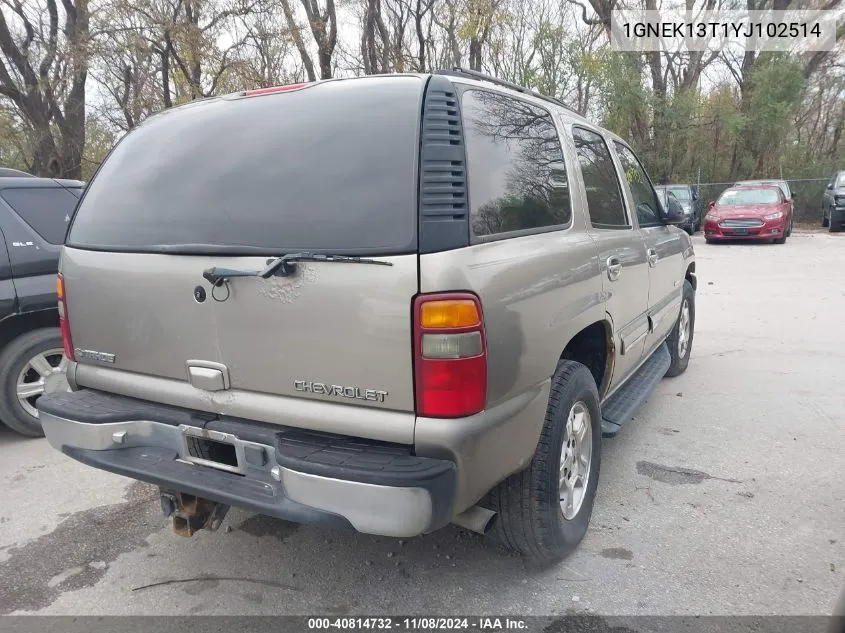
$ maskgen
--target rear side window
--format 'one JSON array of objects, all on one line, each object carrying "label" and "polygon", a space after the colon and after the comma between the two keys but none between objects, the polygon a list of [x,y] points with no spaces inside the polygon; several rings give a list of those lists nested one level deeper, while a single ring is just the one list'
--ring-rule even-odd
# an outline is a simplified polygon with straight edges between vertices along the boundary
[{"label": "rear side window", "polygon": [[469,181],[469,199],[471,207],[471,227],[474,235],[482,236],[565,225],[571,221],[570,195],[566,168],[559,138],[551,115],[546,111],[522,100],[487,91],[469,90],[463,94],[462,107],[468,162],[470,166]]},{"label": "rear side window", "polygon": [[5,189],[0,195],[25,222],[47,242],[58,245],[63,243],[65,239],[69,222],[79,199],[63,188],[55,187],[49,188],[31,188]]},{"label": "rear side window", "polygon": [[342,254],[396,254],[416,251],[417,167],[423,81],[416,77],[385,77],[323,82],[304,89],[252,97],[215,99],[175,109],[150,119],[122,140],[86,189],[67,242],[75,247],[148,252],[202,252],[204,246],[233,248],[275,254],[304,250]]},{"label": "rear side window", "polygon": [[573,127],[573,136],[585,186],[589,213],[592,225],[597,228],[608,229],[630,228],[626,215],[618,177],[608,148],[604,140],[599,134],[580,127]]}]

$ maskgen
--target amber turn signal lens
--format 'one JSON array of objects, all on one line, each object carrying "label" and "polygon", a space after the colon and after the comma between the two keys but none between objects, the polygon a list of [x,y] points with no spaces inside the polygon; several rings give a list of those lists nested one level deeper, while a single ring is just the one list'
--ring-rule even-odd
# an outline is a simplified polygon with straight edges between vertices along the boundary
[{"label": "amber turn signal lens", "polygon": [[56,289],[58,298],[61,299],[64,297],[64,289],[63,280],[61,276],[57,276],[56,281]]},{"label": "amber turn signal lens", "polygon": [[420,326],[424,328],[441,329],[467,327],[480,325],[481,319],[475,302],[471,300],[436,300],[427,301],[421,305],[420,318]]}]

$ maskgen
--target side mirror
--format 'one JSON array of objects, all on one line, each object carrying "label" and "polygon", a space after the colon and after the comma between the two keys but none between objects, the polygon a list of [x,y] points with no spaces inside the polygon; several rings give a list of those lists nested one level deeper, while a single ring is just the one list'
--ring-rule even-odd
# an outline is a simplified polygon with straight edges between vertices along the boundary
[{"label": "side mirror", "polygon": [[827,190],[831,190],[833,189],[833,185],[832,183],[828,183],[828,185],[826,187]]},{"label": "side mirror", "polygon": [[685,220],[685,213],[683,208],[675,196],[670,195],[666,197],[665,203],[661,205],[661,210],[660,219],[663,224],[668,225],[677,225],[682,224]]},{"label": "side mirror", "polygon": [[712,210],[715,206],[716,202],[712,200],[708,203],[708,211]]},{"label": "side mirror", "polygon": [[694,190],[692,193],[692,198],[695,202],[696,201],[699,199],[699,192]]},{"label": "side mirror", "polygon": [[791,200],[793,200],[797,198],[797,193],[793,191],[792,193],[791,191]]}]

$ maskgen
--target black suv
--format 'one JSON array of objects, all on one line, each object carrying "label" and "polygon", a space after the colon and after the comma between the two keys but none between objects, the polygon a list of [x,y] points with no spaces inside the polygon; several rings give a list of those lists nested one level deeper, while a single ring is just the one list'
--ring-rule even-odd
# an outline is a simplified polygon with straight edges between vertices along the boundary
[{"label": "black suv", "polygon": [[835,173],[827,185],[823,197],[823,216],[822,227],[828,227],[830,232],[837,232],[845,229],[845,170]]},{"label": "black suv", "polygon": [[671,194],[678,200],[685,213],[685,221],[680,225],[688,234],[692,235],[699,230],[701,223],[700,197],[697,188],[686,184],[671,184],[654,187],[661,197]]},{"label": "black suv", "polygon": [[65,374],[66,363],[59,326],[56,280],[59,252],[64,241],[69,221],[84,187],[81,181],[40,178],[3,168],[0,172],[0,321],[0,420],[12,429],[22,434],[35,437],[43,435],[34,403],[41,394],[69,389]]}]

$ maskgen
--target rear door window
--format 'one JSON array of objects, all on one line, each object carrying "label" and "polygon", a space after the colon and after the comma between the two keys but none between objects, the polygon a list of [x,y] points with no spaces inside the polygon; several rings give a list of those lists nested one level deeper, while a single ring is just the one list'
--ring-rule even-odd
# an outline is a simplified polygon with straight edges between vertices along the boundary
[{"label": "rear door window", "polygon": [[[639,226],[643,228],[661,225],[658,214],[658,198],[644,169],[632,150],[620,143],[615,142],[615,146],[624,171],[635,208]],[[684,188],[670,188],[669,192],[679,199],[689,200],[688,190]],[[682,198],[678,195],[679,191],[687,195]]]},{"label": "rear door window", "polygon": [[619,181],[609,149],[602,136],[592,131],[576,126],[573,130],[573,137],[583,177],[591,223],[595,228],[608,229],[631,228],[627,217]]},{"label": "rear door window", "polygon": [[259,96],[213,99],[174,109],[149,119],[121,141],[86,189],[67,242],[75,247],[146,252],[219,252],[216,246],[272,254],[300,251],[386,255],[416,251],[417,167],[423,80],[417,77],[381,77],[320,83],[297,90]]},{"label": "rear door window", "polygon": [[471,227],[474,235],[482,236],[568,225],[571,219],[571,207],[567,172],[559,137],[553,119],[547,111],[525,101],[490,91],[469,90],[464,93],[461,104],[464,124],[468,162],[471,167],[469,178],[469,198],[471,206]]},{"label": "rear door window", "polygon": [[79,199],[63,188],[58,187],[42,188],[20,188],[3,190],[0,195],[12,208],[18,216],[46,241],[52,244],[58,245],[64,242],[71,217]]}]

